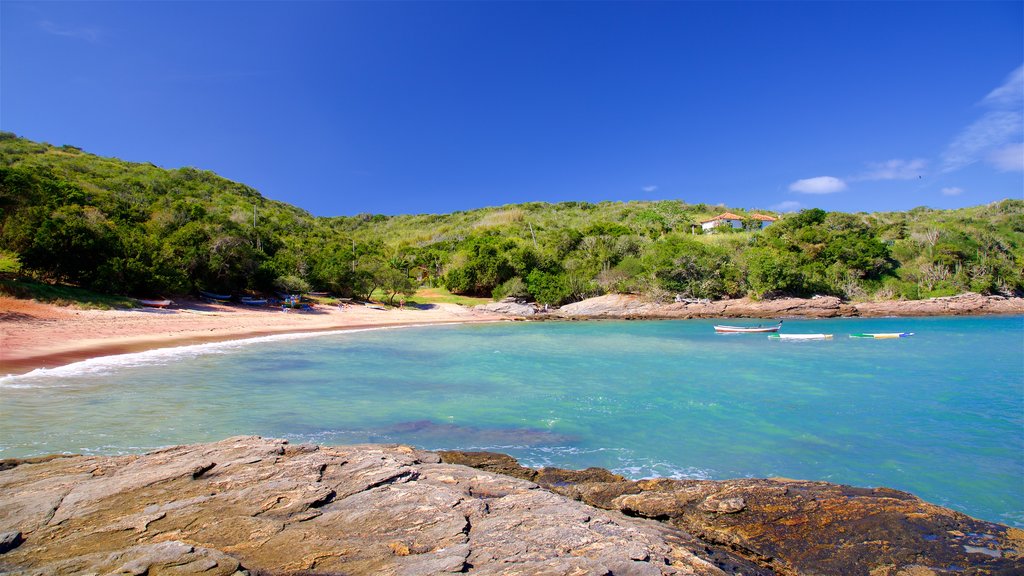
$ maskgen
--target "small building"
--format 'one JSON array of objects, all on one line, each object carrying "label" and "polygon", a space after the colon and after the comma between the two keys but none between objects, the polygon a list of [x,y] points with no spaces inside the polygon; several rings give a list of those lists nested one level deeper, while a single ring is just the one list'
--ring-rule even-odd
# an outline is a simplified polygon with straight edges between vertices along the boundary
[{"label": "small building", "polygon": [[728,226],[735,229],[742,229],[744,220],[754,220],[760,222],[759,229],[764,229],[778,219],[774,217],[758,213],[755,213],[746,218],[730,212],[725,212],[717,216],[700,222],[702,230],[706,232],[710,231],[719,226]]},{"label": "small building", "polygon": [[754,220],[760,221],[760,229],[764,229],[779,219],[778,218],[768,215],[757,213],[755,213],[750,215],[749,219]]},{"label": "small building", "polygon": [[701,221],[701,227],[704,232],[709,231],[719,226],[727,225],[733,228],[740,229],[743,227],[743,218],[740,216],[729,212],[725,212],[710,219]]}]

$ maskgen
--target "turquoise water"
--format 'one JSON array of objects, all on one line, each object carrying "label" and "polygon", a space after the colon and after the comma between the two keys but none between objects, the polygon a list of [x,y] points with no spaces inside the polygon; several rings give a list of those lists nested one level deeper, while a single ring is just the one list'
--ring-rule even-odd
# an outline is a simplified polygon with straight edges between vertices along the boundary
[{"label": "turquoise water", "polygon": [[[529,466],[601,467],[633,477],[721,478],[779,476],[902,489],[981,518],[1024,526],[1024,318],[1020,317],[785,321],[784,333],[833,332],[836,340],[819,342],[771,342],[763,335],[715,335],[710,321],[511,323],[384,330],[197,346],[103,359],[0,380],[0,458],[59,452],[126,453],[174,443],[218,440],[230,435],[255,434],[322,443],[403,442],[430,449],[486,449],[510,453]],[[917,335],[900,340],[854,340],[847,333],[911,331]]]}]

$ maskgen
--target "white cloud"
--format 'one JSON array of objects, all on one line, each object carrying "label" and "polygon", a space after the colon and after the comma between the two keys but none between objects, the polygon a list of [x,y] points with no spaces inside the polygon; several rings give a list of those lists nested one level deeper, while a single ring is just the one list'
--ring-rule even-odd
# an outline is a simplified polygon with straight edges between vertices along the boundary
[{"label": "white cloud", "polygon": [[1024,64],[1012,72],[1007,78],[1004,84],[990,92],[983,101],[983,103],[997,105],[995,106],[1010,107],[1019,106],[1024,96],[1021,91],[1024,86]]},{"label": "white cloud", "polygon": [[80,27],[76,28],[73,27],[69,28],[60,26],[48,20],[43,20],[38,23],[40,29],[50,34],[55,35],[80,39],[92,43],[98,42],[100,35],[100,31],[95,28]]},{"label": "white cloud", "polygon": [[794,212],[799,210],[802,206],[800,202],[796,201],[784,201],[769,207],[773,210],[777,212]]},{"label": "white cloud", "polygon": [[964,190],[958,187],[945,187],[947,188],[942,188],[941,193],[946,196],[956,196],[962,194]]},{"label": "white cloud", "polygon": [[643,186],[642,189],[645,192],[650,193],[656,191],[659,187],[655,185],[649,185],[647,186]]},{"label": "white cloud", "polygon": [[1024,134],[1024,65],[1010,74],[1002,85],[990,92],[980,103],[987,110],[980,118],[960,132],[947,147],[942,155],[943,165],[941,171],[947,173],[958,170],[984,159],[988,159],[1000,167],[1000,161],[1004,158],[998,151],[1015,141],[1019,141]]},{"label": "white cloud", "polygon": [[1008,145],[994,151],[988,158],[993,165],[1000,170],[1005,171],[1024,171],[1024,143],[1017,143]]},{"label": "white cloud", "polygon": [[820,176],[811,178],[798,180],[789,185],[789,189],[795,192],[807,194],[829,194],[838,192],[843,190],[847,187],[845,182],[838,178],[830,176]]},{"label": "white cloud", "polygon": [[883,162],[876,162],[868,163],[868,171],[855,178],[857,180],[909,180],[921,177],[928,162],[927,160],[918,158],[911,160],[894,159]]}]

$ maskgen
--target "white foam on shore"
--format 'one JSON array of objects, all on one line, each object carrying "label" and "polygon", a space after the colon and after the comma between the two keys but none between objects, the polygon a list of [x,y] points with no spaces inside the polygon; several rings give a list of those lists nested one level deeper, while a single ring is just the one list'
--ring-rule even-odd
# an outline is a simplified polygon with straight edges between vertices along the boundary
[{"label": "white foam on shore", "polygon": [[[424,323],[395,326],[386,326],[343,329],[324,331],[287,333],[199,344],[160,348],[138,352],[97,357],[53,368],[38,368],[24,374],[10,375],[0,377],[0,388],[16,389],[20,388],[61,387],[68,385],[58,381],[61,378],[104,375],[126,368],[167,364],[172,361],[214,354],[225,354],[251,345],[272,342],[295,340],[362,332],[434,326],[439,324]],[[463,323],[446,323],[442,326],[458,325]]]}]

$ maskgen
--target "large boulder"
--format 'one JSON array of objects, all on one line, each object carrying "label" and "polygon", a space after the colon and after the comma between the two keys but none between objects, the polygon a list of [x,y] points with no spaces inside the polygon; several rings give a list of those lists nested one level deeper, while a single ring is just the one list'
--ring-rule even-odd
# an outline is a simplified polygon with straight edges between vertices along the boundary
[{"label": "large boulder", "polygon": [[473,310],[477,311],[502,314],[512,316],[532,316],[538,313],[536,306],[530,303],[520,302],[512,298],[508,298],[501,301],[474,306]]}]

